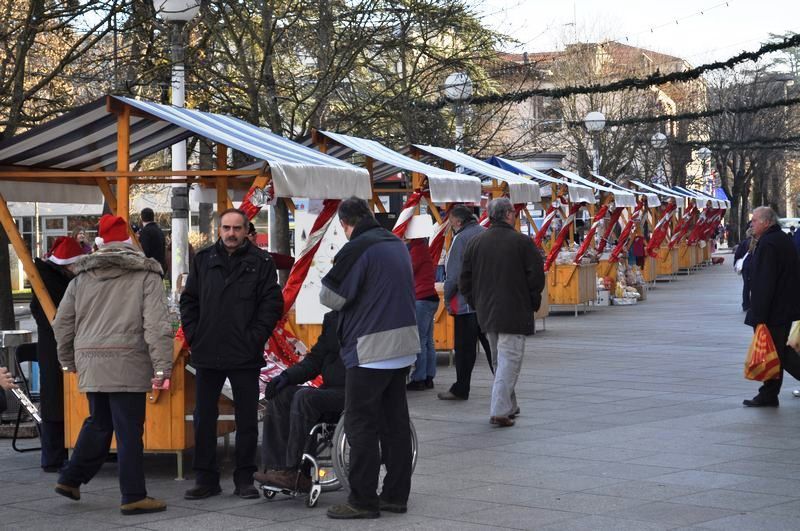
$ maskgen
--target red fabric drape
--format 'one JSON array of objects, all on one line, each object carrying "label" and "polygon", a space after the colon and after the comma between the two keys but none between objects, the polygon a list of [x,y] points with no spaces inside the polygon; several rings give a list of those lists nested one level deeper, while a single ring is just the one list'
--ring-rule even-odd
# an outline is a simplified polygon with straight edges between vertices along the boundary
[{"label": "red fabric drape", "polygon": [[590,228],[587,232],[582,243],[577,251],[575,259],[575,263],[578,264],[587,251],[593,240],[597,229],[605,216],[609,208],[609,205],[602,205],[601,207],[594,217],[593,222]]},{"label": "red fabric drape", "polygon": [[581,208],[582,204],[578,203],[570,206],[569,214],[562,227],[545,261],[544,270],[548,271],[559,253],[569,231],[569,227],[574,223],[576,212]]},{"label": "red fabric drape", "polygon": [[613,229],[617,223],[621,214],[625,207],[616,207],[612,213],[608,224],[605,228],[603,235],[598,245],[597,250],[598,255],[603,252],[608,241],[608,239]]},{"label": "red fabric drape", "polygon": [[669,226],[669,222],[673,212],[676,208],[675,203],[668,203],[664,208],[663,212],[652,233],[645,251],[648,256],[657,257],[657,250],[666,236]]},{"label": "red fabric drape", "polygon": [[633,212],[630,218],[623,229],[616,245],[612,251],[608,261],[614,264],[619,258],[619,256],[624,248],[628,237],[635,226],[641,222],[643,216],[642,209],[644,206],[644,202],[639,202]]}]

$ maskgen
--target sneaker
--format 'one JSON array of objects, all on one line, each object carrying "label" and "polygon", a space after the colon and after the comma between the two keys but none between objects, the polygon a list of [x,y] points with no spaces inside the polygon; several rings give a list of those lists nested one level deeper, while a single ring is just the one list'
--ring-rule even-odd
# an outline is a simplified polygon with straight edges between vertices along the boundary
[{"label": "sneaker", "polygon": [[438,399],[442,400],[455,401],[462,401],[467,400],[467,398],[456,395],[450,391],[445,391],[447,392],[442,392],[437,394]]},{"label": "sneaker", "polygon": [[145,498],[135,502],[122,505],[120,507],[121,514],[126,515],[133,515],[151,513],[166,511],[167,506],[165,502],[149,497],[145,497]]},{"label": "sneaker", "polygon": [[380,517],[380,512],[378,511],[356,508],[348,503],[331,506],[327,511],[327,517],[334,519],[372,519]]},{"label": "sneaker", "polygon": [[379,503],[380,510],[383,511],[395,513],[402,514],[407,512],[407,505],[405,504],[394,503],[381,499],[380,498]]},{"label": "sneaker", "polygon": [[63,484],[58,483],[55,488],[55,492],[61,495],[69,498],[76,501],[81,500],[80,491],[79,487],[74,487]]},{"label": "sneaker", "polygon": [[419,380],[417,381],[413,381],[409,382],[406,386],[406,389],[410,391],[421,391],[426,389],[425,381],[423,380]]},{"label": "sneaker", "polygon": [[507,416],[492,416],[489,423],[497,425],[501,427],[509,427],[514,426],[515,422],[514,420]]},{"label": "sneaker", "polygon": [[222,491],[221,487],[218,484],[213,486],[208,486],[198,485],[186,491],[184,495],[184,499],[191,500],[198,500],[207,498],[212,496],[219,495]]},{"label": "sneaker", "polygon": [[235,487],[233,494],[243,499],[257,499],[261,496],[259,492],[252,484],[244,485]]}]

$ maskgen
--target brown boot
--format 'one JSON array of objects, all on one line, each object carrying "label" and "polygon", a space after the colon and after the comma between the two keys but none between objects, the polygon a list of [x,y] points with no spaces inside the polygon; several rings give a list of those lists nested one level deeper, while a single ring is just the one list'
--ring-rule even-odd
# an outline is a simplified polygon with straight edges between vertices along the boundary
[{"label": "brown boot", "polygon": [[514,426],[515,422],[513,419],[508,416],[492,416],[489,423],[497,425],[501,427],[509,427]]},{"label": "brown boot", "polygon": [[126,504],[120,506],[121,513],[124,515],[131,515],[161,512],[166,510],[167,506],[165,502],[150,497],[146,497],[138,501]]}]

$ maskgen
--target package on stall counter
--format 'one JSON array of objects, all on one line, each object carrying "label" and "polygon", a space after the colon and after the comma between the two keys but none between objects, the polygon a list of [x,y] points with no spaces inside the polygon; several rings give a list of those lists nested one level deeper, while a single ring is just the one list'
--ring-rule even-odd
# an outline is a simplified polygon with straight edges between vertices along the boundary
[{"label": "package on stall counter", "polygon": [[574,263],[576,252],[574,251],[568,251],[562,250],[558,255],[556,259],[556,264],[562,265],[566,264],[570,264]]}]

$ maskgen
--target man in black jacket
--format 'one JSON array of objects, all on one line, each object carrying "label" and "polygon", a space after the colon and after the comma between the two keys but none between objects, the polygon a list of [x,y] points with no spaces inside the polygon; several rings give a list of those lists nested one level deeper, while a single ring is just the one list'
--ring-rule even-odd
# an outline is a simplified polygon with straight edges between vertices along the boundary
[{"label": "man in black jacket", "polygon": [[283,297],[277,281],[277,271],[269,255],[252,244],[246,239],[248,222],[244,212],[231,208],[220,215],[219,241],[197,253],[180,300],[182,327],[191,352],[191,364],[196,370],[196,403],[194,415],[195,440],[194,465],[196,486],[185,493],[185,499],[201,499],[220,493],[219,472],[216,461],[218,401],[226,377],[230,382],[234,397],[236,429],[236,467],[234,473],[235,494],[243,498],[256,498],[260,495],[253,485],[258,436],[257,413],[260,368],[264,366],[263,349],[283,311]]},{"label": "man in black jacket", "polygon": [[[345,369],[339,354],[339,343],[336,330],[338,326],[338,312],[332,311],[325,314],[321,333],[315,345],[301,362],[287,369],[270,381],[265,390],[265,398],[269,400],[263,426],[262,460],[266,470],[264,474],[257,472],[254,476],[260,483],[309,492],[311,481],[307,471],[298,472],[298,468],[309,431],[325,415],[337,417],[344,411],[345,393]],[[321,375],[323,379],[322,387],[317,388],[301,385]]]},{"label": "man in black jacket", "polygon": [[470,305],[476,309],[479,326],[486,332],[493,354],[497,360],[491,396],[490,422],[502,427],[513,426],[515,416],[519,413],[514,390],[524,356],[526,337],[534,333],[534,314],[539,308],[545,280],[541,255],[531,240],[514,229],[515,211],[509,198],[499,198],[491,201],[488,206],[491,227],[471,240],[465,251],[459,282],[459,289]]},{"label": "man in black jacket", "polygon": [[152,209],[148,208],[144,208],[140,214],[142,223],[142,227],[139,233],[139,239],[142,250],[147,258],[153,258],[158,261],[162,268],[162,276],[166,274],[165,237],[162,230],[154,220],[154,213]]},{"label": "man in black jacket", "polygon": [[754,399],[742,401],[745,407],[777,407],[780,403],[778,397],[782,383],[783,369],[800,380],[800,358],[794,350],[786,344],[792,322],[800,319],[800,260],[791,238],[782,231],[778,223],[778,215],[769,207],[758,207],[753,211],[752,222],[753,235],[758,241],[751,260],[750,289],[750,304],[745,323],[755,328],[758,324],[766,324],[771,335],[781,362],[782,371],[778,378],[764,382]]}]

